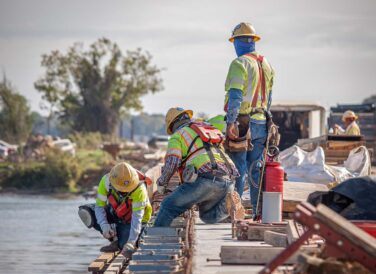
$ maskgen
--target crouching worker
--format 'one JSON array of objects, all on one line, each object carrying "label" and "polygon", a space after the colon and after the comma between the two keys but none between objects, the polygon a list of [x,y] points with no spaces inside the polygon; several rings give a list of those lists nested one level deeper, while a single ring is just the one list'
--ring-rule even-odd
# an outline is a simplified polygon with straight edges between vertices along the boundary
[{"label": "crouching worker", "polygon": [[146,177],[128,164],[123,162],[114,166],[109,173],[103,176],[99,184],[97,192],[96,204],[81,206],[79,210],[79,216],[86,226],[90,228],[92,227],[102,233],[103,237],[109,240],[110,244],[101,248],[101,252],[114,252],[120,249],[124,256],[130,258],[135,249],[135,245],[141,231],[142,225],[146,223],[150,220],[152,212],[145,183]]},{"label": "crouching worker", "polygon": [[163,200],[159,211],[153,226],[169,226],[174,219],[194,205],[198,206],[200,219],[206,223],[216,223],[228,217],[230,212],[233,218],[240,219],[244,218],[244,210],[240,203],[241,201],[234,189],[233,182],[238,173],[233,163],[230,159],[223,151],[221,144],[224,138],[220,131],[207,123],[191,121],[193,113],[191,110],[185,110],[181,108],[172,108],[167,112],[166,119],[166,125],[167,133],[171,136],[168,143],[168,148],[161,176],[157,181],[159,193],[165,193],[164,188],[177,170],[182,178],[182,184]]}]

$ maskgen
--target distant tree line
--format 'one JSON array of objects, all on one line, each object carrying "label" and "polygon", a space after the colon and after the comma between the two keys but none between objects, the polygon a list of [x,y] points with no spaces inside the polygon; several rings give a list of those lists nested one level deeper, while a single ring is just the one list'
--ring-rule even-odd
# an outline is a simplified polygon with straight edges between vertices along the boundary
[{"label": "distant tree line", "polygon": [[44,74],[34,84],[35,88],[42,94],[43,107],[48,113],[49,117],[45,118],[36,113],[31,113],[26,99],[16,91],[5,77],[0,86],[0,138],[14,143],[24,141],[32,130],[33,120],[35,130],[46,130],[47,132],[64,133],[68,131],[91,132],[97,132],[116,136],[119,132],[120,121],[125,117],[130,115],[130,111],[142,111],[141,97],[147,94],[159,92],[163,89],[161,74],[161,69],[152,64],[152,55],[139,49],[123,53],[117,44],[105,38],[100,38],[85,49],[82,44],[76,43],[68,49],[66,53],[55,50],[42,56],[41,66],[45,69]]}]

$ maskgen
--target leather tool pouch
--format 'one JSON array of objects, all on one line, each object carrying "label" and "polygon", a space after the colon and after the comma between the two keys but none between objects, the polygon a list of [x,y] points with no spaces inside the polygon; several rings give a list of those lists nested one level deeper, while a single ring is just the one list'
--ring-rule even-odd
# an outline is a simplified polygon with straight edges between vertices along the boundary
[{"label": "leather tool pouch", "polygon": [[253,145],[251,143],[251,131],[249,126],[250,124],[250,116],[248,115],[243,115],[239,114],[237,119],[238,125],[239,136],[238,138],[234,140],[230,139],[227,137],[224,145],[227,152],[239,152],[248,151],[253,149]]},{"label": "leather tool pouch", "polygon": [[278,130],[278,126],[273,122],[271,114],[268,110],[266,113],[265,111],[267,123],[267,127],[269,139],[269,146],[274,146],[278,147],[278,146],[280,142],[280,134]]}]

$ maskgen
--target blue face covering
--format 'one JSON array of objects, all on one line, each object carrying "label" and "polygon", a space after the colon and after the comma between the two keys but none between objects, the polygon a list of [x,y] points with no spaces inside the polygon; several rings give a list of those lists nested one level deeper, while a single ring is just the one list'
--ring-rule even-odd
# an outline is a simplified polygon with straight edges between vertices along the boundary
[{"label": "blue face covering", "polygon": [[245,42],[235,38],[234,43],[235,50],[238,57],[251,52],[255,51],[255,42],[251,41],[252,42]]}]

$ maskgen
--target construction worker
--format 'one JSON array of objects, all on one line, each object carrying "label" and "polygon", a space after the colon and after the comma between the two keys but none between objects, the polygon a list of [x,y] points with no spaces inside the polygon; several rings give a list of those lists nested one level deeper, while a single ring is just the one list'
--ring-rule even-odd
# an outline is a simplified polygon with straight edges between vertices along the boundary
[{"label": "construction worker", "polygon": [[170,179],[178,170],[182,179],[182,184],[163,200],[159,211],[155,221],[154,226],[169,226],[174,219],[196,204],[198,206],[200,219],[207,223],[216,223],[228,217],[230,212],[232,219],[244,219],[244,210],[241,205],[239,196],[233,190],[233,178],[239,175],[232,161],[224,153],[220,145],[213,145],[214,139],[209,141],[204,138],[200,130],[212,130],[213,135],[223,135],[214,127],[202,122],[198,124],[191,120],[193,113],[191,110],[185,110],[178,107],[169,109],[166,115],[166,124],[167,134],[171,135],[168,144],[168,148],[161,176],[157,181],[159,193],[165,193],[165,188]]},{"label": "construction worker", "polygon": [[344,129],[340,126],[336,124],[334,126],[335,132],[336,134],[353,135],[361,135],[359,126],[358,125],[355,121],[359,118],[358,117],[353,111],[349,110],[343,113],[342,120],[343,121],[346,129]]},{"label": "construction worker", "polygon": [[135,245],[141,231],[143,223],[147,223],[151,219],[152,210],[144,180],[147,178],[126,162],[122,162],[115,165],[108,174],[104,175],[100,181],[97,192],[96,204],[94,208],[95,216],[93,221],[92,212],[86,207],[80,207],[79,215],[84,223],[88,228],[92,227],[101,232],[104,238],[108,239],[111,243],[107,246],[101,248],[101,252],[114,252],[120,250],[124,256],[130,258],[135,249]]},{"label": "construction worker", "polygon": [[215,127],[223,133],[227,132],[226,131],[226,125],[225,116],[223,115],[217,115],[207,120],[208,124],[209,123]]},{"label": "construction worker", "polygon": [[240,196],[242,196],[246,176],[249,171],[250,194],[253,210],[255,210],[257,202],[259,190],[259,181],[260,173],[263,163],[263,152],[265,148],[267,137],[267,117],[270,107],[274,74],[274,70],[268,61],[255,50],[255,42],[260,41],[260,36],[257,35],[253,26],[248,23],[240,23],[235,27],[229,40],[234,46],[237,58],[233,60],[229,68],[225,85],[226,96],[225,97],[225,111],[227,111],[227,137],[231,140],[236,140],[241,137],[239,133],[249,136],[250,146],[241,151],[229,149],[229,155],[234,162],[240,174],[236,181],[235,187]]}]

